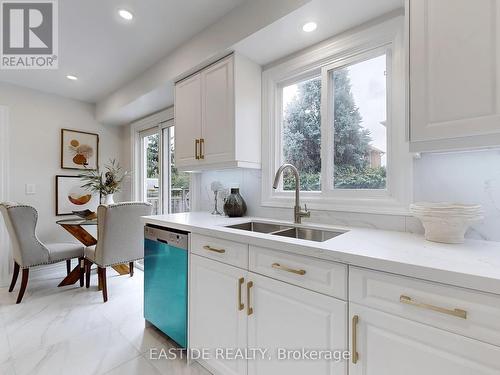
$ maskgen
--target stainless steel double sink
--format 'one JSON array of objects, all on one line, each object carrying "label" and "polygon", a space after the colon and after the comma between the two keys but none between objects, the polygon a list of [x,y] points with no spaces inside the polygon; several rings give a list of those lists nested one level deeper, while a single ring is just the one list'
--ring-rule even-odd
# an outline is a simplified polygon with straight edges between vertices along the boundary
[{"label": "stainless steel double sink", "polygon": [[226,226],[228,228],[237,229],[241,230],[268,234],[292,238],[307,240],[317,242],[323,242],[345,233],[345,231],[335,230],[325,230],[305,227],[303,226],[295,226],[284,224],[270,223],[255,221],[248,222]]}]

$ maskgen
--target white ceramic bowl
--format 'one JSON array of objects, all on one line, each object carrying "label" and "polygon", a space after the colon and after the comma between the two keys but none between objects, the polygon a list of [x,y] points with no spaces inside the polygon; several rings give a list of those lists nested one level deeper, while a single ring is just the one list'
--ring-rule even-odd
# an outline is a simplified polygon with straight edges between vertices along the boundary
[{"label": "white ceramic bowl", "polygon": [[425,230],[425,238],[430,241],[437,242],[454,244],[463,243],[464,241],[465,234],[470,225],[483,219],[482,217],[475,217],[474,219],[460,218],[443,218],[428,216],[415,216],[420,219]]},{"label": "white ceramic bowl", "polygon": [[430,241],[455,244],[464,242],[465,234],[470,225],[483,219],[483,213],[480,205],[464,205],[445,203],[429,203],[423,202],[410,205],[410,212],[421,221],[425,230],[425,238]]}]

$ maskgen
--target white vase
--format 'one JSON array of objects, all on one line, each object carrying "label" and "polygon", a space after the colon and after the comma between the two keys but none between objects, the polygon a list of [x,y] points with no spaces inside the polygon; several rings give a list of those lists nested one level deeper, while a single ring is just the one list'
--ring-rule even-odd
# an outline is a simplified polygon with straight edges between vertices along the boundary
[{"label": "white vase", "polygon": [[107,205],[113,204],[115,203],[113,198],[113,194],[107,194],[105,197],[104,204]]}]

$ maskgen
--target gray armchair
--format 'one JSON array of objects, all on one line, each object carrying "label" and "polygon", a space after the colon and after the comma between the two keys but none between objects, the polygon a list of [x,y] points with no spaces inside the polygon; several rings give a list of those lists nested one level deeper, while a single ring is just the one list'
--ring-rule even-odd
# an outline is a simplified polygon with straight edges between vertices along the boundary
[{"label": "gray armchair", "polygon": [[[83,264],[83,258],[84,248],[81,244],[67,243],[62,243],[44,244],[38,238],[36,232],[36,227],[38,219],[38,214],[35,208],[27,205],[12,203],[0,203],[0,211],[4,219],[13,247],[14,271],[9,291],[12,292],[15,286],[20,271],[22,268],[22,281],[17,300],[18,305],[22,300],[28,283],[29,271],[30,267],[59,262],[66,261],[68,265],[72,258],[79,258],[79,264]],[[80,286],[83,286],[83,267],[80,272]]]},{"label": "gray armchair", "polygon": [[98,265],[98,276],[102,290],[104,303],[108,300],[107,294],[106,271],[106,267],[125,263],[129,262],[130,272],[130,276],[133,276],[133,262],[144,257],[144,226],[140,220],[141,216],[151,215],[152,211],[152,204],[141,202],[125,202],[107,206],[105,205],[100,205],[97,210],[98,230],[98,240],[97,245],[86,248],[84,253],[86,270],[86,287],[88,288],[90,284],[90,270],[92,263]]}]

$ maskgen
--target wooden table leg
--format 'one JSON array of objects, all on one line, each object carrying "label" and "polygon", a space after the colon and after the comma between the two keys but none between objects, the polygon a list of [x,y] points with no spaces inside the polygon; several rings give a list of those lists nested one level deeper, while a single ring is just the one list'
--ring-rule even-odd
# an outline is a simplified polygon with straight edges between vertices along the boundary
[{"label": "wooden table leg", "polygon": [[130,269],[128,265],[126,264],[120,264],[116,265],[113,265],[112,267],[115,271],[121,275],[127,275],[130,273]]},{"label": "wooden table leg", "polygon": [[86,246],[92,246],[97,244],[97,240],[88,232],[81,226],[79,225],[73,225],[61,224],[61,226],[71,234],[83,244]]},{"label": "wooden table leg", "polygon": [[78,264],[60,283],[58,287],[66,286],[75,284],[76,282],[80,280],[80,264]]}]

